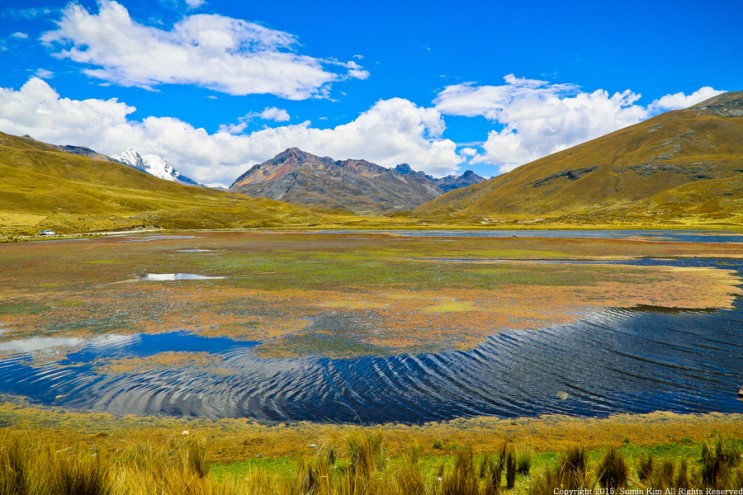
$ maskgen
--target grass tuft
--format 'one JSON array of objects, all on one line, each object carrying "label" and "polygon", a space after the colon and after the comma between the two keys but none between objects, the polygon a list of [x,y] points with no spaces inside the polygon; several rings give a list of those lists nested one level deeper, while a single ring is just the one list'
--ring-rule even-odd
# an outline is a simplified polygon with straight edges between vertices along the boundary
[{"label": "grass tuft", "polygon": [[[626,486],[628,478],[628,468],[624,459],[613,447],[604,456],[599,466],[599,473],[598,480],[602,487],[611,490],[617,490]],[[673,464],[671,464],[671,477],[673,474]]]},{"label": "grass tuft", "polygon": [[650,453],[646,455],[641,455],[638,461],[637,468],[637,473],[638,477],[641,482],[646,482],[651,479],[652,474],[653,476],[655,462],[653,457]]}]

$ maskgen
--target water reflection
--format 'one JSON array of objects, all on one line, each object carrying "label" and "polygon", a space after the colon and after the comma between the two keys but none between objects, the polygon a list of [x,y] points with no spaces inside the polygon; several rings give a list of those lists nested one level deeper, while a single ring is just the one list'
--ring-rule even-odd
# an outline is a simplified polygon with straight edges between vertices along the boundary
[{"label": "water reflection", "polygon": [[[677,412],[743,412],[737,393],[743,379],[743,299],[737,298],[732,309],[711,311],[665,310],[649,307],[598,310],[573,323],[532,331],[517,331],[494,334],[473,351],[344,359],[313,357],[293,359],[262,359],[251,350],[259,343],[204,337],[182,332],[153,335],[107,335],[92,339],[40,337],[0,343],[5,356],[0,362],[0,392],[24,395],[43,403],[122,413],[164,414],[215,417],[253,417],[262,419],[358,422],[420,422],[476,415],[511,417],[558,413],[582,416],[598,416],[621,412],[640,413],[662,410]],[[164,351],[205,352],[220,356],[225,373],[214,374],[202,367],[160,368],[110,374],[101,373],[94,363],[120,358],[153,356]],[[725,267],[743,273],[743,261],[690,258],[677,260],[631,260],[628,264]],[[33,354],[54,348],[63,348],[68,354],[54,363],[35,363]]]}]

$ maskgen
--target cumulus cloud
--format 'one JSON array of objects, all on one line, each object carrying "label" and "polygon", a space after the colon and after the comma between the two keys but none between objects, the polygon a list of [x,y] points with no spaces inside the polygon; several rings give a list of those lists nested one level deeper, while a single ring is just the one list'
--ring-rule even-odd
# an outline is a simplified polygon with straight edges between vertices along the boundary
[{"label": "cumulus cloud", "polygon": [[205,4],[207,2],[204,0],[185,0],[187,5],[191,8],[194,9],[199,8]]},{"label": "cumulus cloud", "polygon": [[470,83],[447,86],[434,100],[435,108],[445,115],[481,116],[495,123],[499,128],[490,131],[481,153],[471,159],[472,163],[485,163],[499,166],[499,172],[506,172],[522,164],[639,122],[661,111],[683,108],[721,92],[705,87],[687,96],[682,93],[664,96],[646,107],[636,103],[642,96],[629,90],[612,94],[602,89],[586,93],[573,84],[554,84],[540,80],[519,78],[511,74],[504,77],[505,84],[497,86],[480,86]]},{"label": "cumulus cloud", "polygon": [[708,86],[705,86],[687,96],[682,92],[666,95],[653,102],[648,108],[651,113],[655,114],[666,111],[673,110],[684,109],[720,94],[724,92]]},{"label": "cumulus cloud", "polygon": [[[144,154],[158,154],[183,173],[202,183],[228,185],[250,166],[268,159],[287,148],[295,146],[315,154],[338,158],[364,158],[388,167],[405,162],[428,173],[441,176],[455,171],[462,159],[457,155],[455,142],[442,138],[445,127],[441,114],[433,108],[422,108],[407,100],[398,98],[379,101],[351,122],[329,129],[313,129],[310,122],[265,129],[242,135],[235,135],[223,130],[211,134],[177,118],[149,116],[140,121],[129,119],[135,108],[117,99],[102,100],[98,99],[76,100],[62,97],[46,82],[38,78],[32,78],[18,90],[0,87],[0,131],[19,135],[28,134],[40,140],[57,144],[73,144],[87,146],[109,155],[118,153],[131,145]],[[268,109],[275,116],[281,113]]]},{"label": "cumulus cloud", "polygon": [[268,120],[276,122],[286,122],[290,120],[290,115],[286,110],[275,107],[270,107],[265,109],[257,116],[264,120]]},{"label": "cumulus cloud", "polygon": [[83,71],[88,76],[119,85],[152,89],[161,84],[192,84],[233,95],[268,94],[294,100],[326,96],[332,83],[347,78],[366,78],[369,74],[354,61],[344,62],[310,57],[296,52],[297,40],[293,35],[239,19],[216,15],[201,14],[188,16],[173,26],[170,31],[144,25],[132,20],[126,8],[113,0],[100,0],[98,14],[89,13],[81,4],[73,3],[66,8],[55,30],[45,33],[42,39],[47,45],[57,48],[56,56],[94,67]]}]

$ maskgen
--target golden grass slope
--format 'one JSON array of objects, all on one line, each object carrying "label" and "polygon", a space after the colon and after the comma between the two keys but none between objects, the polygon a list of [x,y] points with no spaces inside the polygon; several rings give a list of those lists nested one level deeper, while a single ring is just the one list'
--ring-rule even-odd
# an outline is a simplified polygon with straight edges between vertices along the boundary
[{"label": "golden grass slope", "polygon": [[645,220],[651,223],[695,222],[743,225],[743,92],[724,94],[685,110],[669,112],[635,125],[535,161],[481,184],[451,192],[418,208],[415,214],[433,219],[485,223],[492,221],[559,219],[567,223],[598,223],[611,224],[613,220]]},{"label": "golden grass slope", "polygon": [[0,133],[0,229],[9,232],[33,232],[42,228],[49,228],[61,233],[130,228],[196,228],[263,227],[294,225],[312,225],[320,216],[302,208],[271,200],[249,198],[243,195],[197,187],[186,186],[156,178],[124,165],[92,159],[63,152],[53,147],[29,138],[23,138]]}]

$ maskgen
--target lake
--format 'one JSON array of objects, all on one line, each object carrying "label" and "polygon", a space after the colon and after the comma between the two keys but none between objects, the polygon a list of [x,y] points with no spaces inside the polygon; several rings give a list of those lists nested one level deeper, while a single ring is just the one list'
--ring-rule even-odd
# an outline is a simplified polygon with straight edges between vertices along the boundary
[{"label": "lake", "polygon": [[[643,413],[660,410],[684,413],[743,412],[743,402],[736,397],[743,380],[743,301],[738,295],[730,308],[689,310],[640,305],[629,308],[603,307],[582,312],[574,321],[520,330],[496,328],[473,349],[332,358],[327,356],[266,357],[256,351],[261,341],[199,334],[186,328],[158,333],[118,333],[114,330],[98,336],[35,336],[18,339],[6,334],[0,344],[0,392],[25,396],[37,403],[119,413],[158,414],[213,417],[247,417],[276,421],[298,420],[365,423],[396,422],[416,423],[480,415],[511,417],[563,414],[582,416],[604,416],[616,413]],[[396,237],[442,236],[457,242],[457,237],[535,237],[633,239],[679,243],[741,243],[741,235],[682,232],[598,232],[551,231],[477,232],[393,232]],[[606,260],[601,262],[644,267],[710,268],[731,270],[743,278],[743,259],[721,257],[641,258]],[[214,366],[180,364],[119,370],[114,373],[101,373],[101,366],[110,360],[147,359],[162,353],[190,353],[197,356],[215,356]],[[165,238],[169,251],[204,256],[220,255],[218,248],[187,236],[159,236],[144,244],[152,245]],[[188,283],[188,277],[149,277],[154,282]],[[437,263],[468,263],[459,252],[454,260],[438,259]],[[363,233],[357,235],[373,238],[390,233]]]}]

